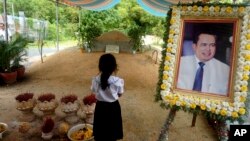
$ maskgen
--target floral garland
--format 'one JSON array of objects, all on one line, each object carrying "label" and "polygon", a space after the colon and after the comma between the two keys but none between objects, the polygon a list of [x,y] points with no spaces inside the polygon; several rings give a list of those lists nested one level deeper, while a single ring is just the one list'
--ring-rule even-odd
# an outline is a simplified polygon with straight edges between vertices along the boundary
[{"label": "floral garland", "polygon": [[[242,5],[233,5],[229,4],[219,5],[194,3],[192,4],[179,4],[176,6],[174,6],[169,10],[166,23],[165,44],[163,48],[162,55],[162,61],[159,70],[159,80],[157,89],[157,93],[155,99],[157,101],[162,101],[162,106],[169,108],[174,108],[178,110],[182,110],[194,113],[204,112],[208,116],[212,117],[217,120],[237,120],[242,121],[242,116],[246,114],[248,107],[246,106],[248,99],[248,85],[250,66],[250,15],[247,13],[250,13],[250,7]],[[239,48],[239,54],[236,71],[235,77],[234,94],[234,102],[228,102],[220,100],[215,100],[202,98],[194,96],[189,96],[181,94],[177,92],[175,94],[172,90],[172,87],[174,79],[174,70],[176,63],[176,55],[178,48],[178,39],[180,38],[181,20],[181,16],[207,16],[214,17],[218,16],[231,17],[237,17],[242,19]]]}]

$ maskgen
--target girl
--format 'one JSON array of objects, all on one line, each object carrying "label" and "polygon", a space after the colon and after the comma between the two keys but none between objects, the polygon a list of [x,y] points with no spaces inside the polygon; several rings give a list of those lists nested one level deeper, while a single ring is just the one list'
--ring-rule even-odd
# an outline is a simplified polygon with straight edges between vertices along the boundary
[{"label": "girl", "polygon": [[105,54],[100,57],[99,62],[99,69],[100,73],[92,79],[92,83],[91,88],[92,92],[95,94],[97,101],[94,114],[93,132],[95,140],[96,141],[115,141],[123,138],[123,132],[122,121],[121,110],[120,105],[118,99],[122,94],[124,91],[124,80],[116,76],[115,75],[117,71],[117,66],[115,57],[111,54]]}]

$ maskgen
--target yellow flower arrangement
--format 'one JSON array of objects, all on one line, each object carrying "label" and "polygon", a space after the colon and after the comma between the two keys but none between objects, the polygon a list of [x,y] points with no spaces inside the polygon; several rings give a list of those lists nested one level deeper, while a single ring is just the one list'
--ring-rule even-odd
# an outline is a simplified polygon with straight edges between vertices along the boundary
[{"label": "yellow flower arrangement", "polygon": [[245,71],[249,71],[250,70],[250,66],[249,65],[245,65],[243,69]]},{"label": "yellow flower arrangement", "polygon": [[188,9],[188,7],[186,6],[182,6],[182,11],[187,11]]},{"label": "yellow flower arrangement", "polygon": [[168,43],[173,43],[173,38],[169,38],[168,41]]},{"label": "yellow flower arrangement", "polygon": [[193,11],[198,11],[198,6],[196,5],[193,6]]},{"label": "yellow flower arrangement", "polygon": [[227,14],[228,13],[232,13],[233,10],[231,6],[228,6],[226,9]]},{"label": "yellow flower arrangement", "polygon": [[169,76],[166,74],[163,75],[163,80],[167,80]]},{"label": "yellow flower arrangement", "polygon": [[250,33],[246,35],[247,39],[250,40]]},{"label": "yellow flower arrangement", "polygon": [[239,114],[242,115],[244,115],[246,111],[245,108],[240,108],[239,110]]},{"label": "yellow flower arrangement", "polygon": [[165,58],[166,61],[170,61],[171,60],[171,56],[167,55]]},{"label": "yellow flower arrangement", "polygon": [[239,7],[238,11],[239,13],[243,13],[245,10],[245,8],[243,7]]},{"label": "yellow flower arrangement", "polygon": [[196,104],[194,103],[193,102],[190,106],[191,109],[195,109],[196,108]]},{"label": "yellow flower arrangement", "polygon": [[233,113],[231,114],[233,118],[238,118],[239,117],[238,113],[234,111],[235,112],[231,112]]},{"label": "yellow flower arrangement", "polygon": [[203,104],[201,105],[200,106],[201,110],[206,110],[206,106]]},{"label": "yellow flower arrangement", "polygon": [[209,7],[208,6],[204,6],[203,10],[204,12],[208,12],[209,11]]},{"label": "yellow flower arrangement", "polygon": [[243,80],[247,81],[249,78],[248,74],[243,74],[242,80]]},{"label": "yellow flower arrangement", "polygon": [[220,6],[215,6],[214,10],[215,12],[219,12],[220,10]]},{"label": "yellow flower arrangement", "polygon": [[244,92],[245,92],[249,89],[248,88],[246,85],[242,85],[241,87],[241,91]]},{"label": "yellow flower arrangement", "polygon": [[220,111],[220,115],[225,116],[227,115],[227,111],[225,109],[221,109]]},{"label": "yellow flower arrangement", "polygon": [[245,48],[246,50],[250,50],[250,44],[246,44]]},{"label": "yellow flower arrangement", "polygon": [[250,61],[250,54],[246,54],[248,55],[245,55],[245,59],[246,61]]},{"label": "yellow flower arrangement", "polygon": [[[246,103],[246,98],[248,89],[247,85],[248,85],[250,66],[250,34],[248,30],[250,29],[250,16],[243,16],[250,12],[250,8],[240,7],[235,7],[229,6],[225,7],[217,5],[212,6],[206,5],[202,7],[197,5],[189,6],[183,5],[185,6],[175,6],[172,11],[168,39],[166,40],[167,44],[165,60],[164,65],[162,79],[162,84],[159,85],[161,89],[161,94],[163,99],[166,104],[171,107],[176,106],[182,109],[188,109],[192,111],[200,110],[210,112],[208,113],[219,115],[217,116],[230,117],[236,119],[245,114],[247,109],[243,106],[245,101]],[[174,66],[179,63],[175,63],[175,58],[178,48],[179,41],[178,39],[181,28],[182,16],[209,16],[225,16],[229,15],[232,16],[242,18],[242,31],[239,39],[239,54],[243,55],[238,58],[239,64],[236,64],[237,68],[237,76],[235,82],[236,82],[232,92],[234,96],[234,101],[230,102],[219,100],[209,99],[192,96],[183,95],[177,91],[173,93],[171,88],[172,88],[174,77]]]},{"label": "yellow flower arrangement", "polygon": [[166,84],[162,84],[161,87],[162,90],[166,90],[167,86],[166,88]]}]

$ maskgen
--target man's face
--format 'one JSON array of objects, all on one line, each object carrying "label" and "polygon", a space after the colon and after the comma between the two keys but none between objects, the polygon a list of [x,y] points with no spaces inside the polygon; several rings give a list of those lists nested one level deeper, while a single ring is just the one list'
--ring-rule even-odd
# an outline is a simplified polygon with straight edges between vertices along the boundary
[{"label": "man's face", "polygon": [[207,61],[213,58],[215,54],[216,48],[216,44],[215,37],[214,35],[206,34],[200,34],[198,39],[197,44],[193,44],[193,48],[198,59],[203,62]]}]

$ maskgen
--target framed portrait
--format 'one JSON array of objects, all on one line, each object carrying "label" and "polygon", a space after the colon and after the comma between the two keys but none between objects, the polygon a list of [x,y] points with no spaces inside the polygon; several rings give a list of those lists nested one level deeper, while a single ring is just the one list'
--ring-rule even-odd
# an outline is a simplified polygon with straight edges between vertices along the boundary
[{"label": "framed portrait", "polygon": [[245,103],[248,95],[248,84],[250,65],[250,14],[250,6],[230,5],[203,4],[199,5],[193,4],[181,4],[171,8],[168,14],[167,21],[169,25],[166,30],[166,45],[164,51],[162,52],[163,58],[160,68],[158,87],[158,92],[156,96],[156,100],[161,100],[166,107],[181,109],[185,111],[195,112],[200,111],[213,115],[217,118],[230,119],[240,119],[246,112],[247,108]]},{"label": "framed portrait", "polygon": [[[192,92],[199,93],[203,95],[218,96],[225,96],[230,97],[231,91],[230,93],[231,77],[232,77],[231,73],[233,70],[232,66],[234,66],[233,58],[235,51],[235,38],[236,28],[238,25],[238,19],[202,19],[182,18],[182,34],[181,38],[180,51],[178,54],[179,58],[177,59],[179,60],[177,68],[178,72],[176,78],[176,88],[185,91],[185,93]],[[196,78],[196,73],[199,69],[199,62],[204,62],[203,71],[200,87],[200,91],[194,88]]]}]

